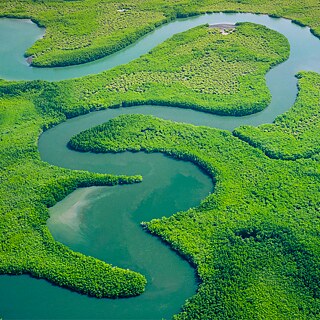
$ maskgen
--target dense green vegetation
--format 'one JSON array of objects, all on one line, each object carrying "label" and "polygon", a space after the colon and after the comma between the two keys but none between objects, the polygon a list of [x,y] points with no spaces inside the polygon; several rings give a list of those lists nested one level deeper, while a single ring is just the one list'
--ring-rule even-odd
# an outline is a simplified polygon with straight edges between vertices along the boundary
[{"label": "dense green vegetation", "polygon": [[[176,319],[319,319],[320,248],[319,191],[320,179],[319,160],[319,74],[303,72],[299,74],[299,95],[295,106],[271,125],[238,128],[233,134],[226,131],[175,123],[141,115],[123,116],[80,134],[70,141],[69,146],[80,151],[110,152],[133,151],[162,152],[171,156],[191,161],[202,167],[215,180],[215,191],[197,207],[170,217],[142,223],[148,231],[161,237],[196,266],[201,282],[198,293],[187,302]],[[264,75],[268,69],[288,57],[288,44],[282,36],[263,27],[241,23],[234,32],[226,36],[204,26],[176,36],[135,62],[98,75],[57,83],[0,81],[0,231],[0,272],[12,274],[27,273],[83,293],[99,297],[122,297],[142,294],[146,281],[142,275],[115,267],[73,251],[54,241],[46,226],[48,208],[78,187],[140,182],[142,177],[111,176],[57,168],[41,161],[35,142],[42,131],[68,118],[94,110],[143,103],[168,104],[199,109],[210,112],[241,115],[261,110],[268,103],[270,96],[265,85]],[[0,3],[1,15],[33,18],[47,29],[46,37],[34,45],[27,53],[36,56],[32,63],[39,66],[72,64],[91,60],[118,50],[159,24],[179,16],[208,11],[229,10],[263,12],[293,18],[311,26],[316,33],[320,34],[319,3],[314,0],[303,2],[282,0],[272,1],[203,1],[199,2],[150,0],[121,3],[109,1],[73,1],[53,0],[47,1],[7,1]]]},{"label": "dense green vegetation", "polygon": [[28,273],[35,277],[45,278],[56,284],[90,295],[112,297],[137,295],[143,292],[146,281],[144,277],[134,272],[114,267],[94,258],[73,252],[62,244],[56,242],[46,227],[46,221],[48,217],[48,207],[53,205],[77,188],[95,185],[110,185],[137,182],[141,181],[141,177],[112,176],[57,168],[41,161],[38,154],[36,141],[43,127],[48,126],[54,119],[54,114],[43,113],[34,101],[40,90],[46,91],[45,84],[40,82],[7,85],[1,87],[0,100],[0,168],[1,172],[0,177],[0,273],[18,274]]},{"label": "dense green vegetation", "polygon": [[320,196],[319,189],[320,178],[318,162],[313,159],[292,162],[270,159],[257,149],[240,140],[227,131],[176,123],[142,115],[123,115],[104,124],[83,132],[71,139],[69,147],[81,151],[108,152],[135,151],[162,152],[171,156],[191,161],[205,169],[216,182],[215,192],[203,201],[199,207],[175,214],[171,217],[142,223],[148,230],[160,236],[195,264],[202,283],[196,296],[188,301],[178,319],[318,319],[320,307],[319,285],[320,277],[320,266],[318,238],[320,230],[319,215]]},{"label": "dense green vegetation", "polygon": [[273,158],[287,159],[292,160],[299,158],[306,158],[320,152],[320,136],[319,132],[320,124],[320,75],[315,73],[300,72],[298,76],[299,80],[299,93],[294,106],[286,113],[277,117],[273,124],[268,124],[262,125],[256,128],[249,126],[240,127],[235,130],[235,135],[246,141],[252,145],[261,149],[269,156]]},{"label": "dense green vegetation", "polygon": [[310,26],[316,35],[320,36],[320,8],[319,1],[315,0],[300,1],[296,0],[257,1],[237,0],[228,1],[212,0],[193,1],[183,0],[129,0],[120,2],[116,0],[85,0],[79,1],[55,0],[45,1],[23,0],[7,0],[0,2],[0,16],[31,18],[41,26],[46,26],[46,34],[44,38],[36,42],[32,47],[28,49],[26,55],[34,56],[33,65],[38,66],[61,66],[81,63],[97,59],[123,48],[159,25],[176,18],[208,12],[244,12],[265,13],[275,16],[285,17],[297,21],[297,23]]},{"label": "dense green vegetation", "polygon": [[[207,96],[218,96],[214,111],[219,113],[218,104],[219,99],[221,113],[240,113],[237,109],[228,111],[223,110],[222,102],[225,96],[236,98],[249,108],[240,111],[246,113],[253,112],[258,105],[253,94],[246,97],[255,84],[255,96],[259,90],[265,93],[259,101],[262,106],[266,105],[270,97],[264,82],[264,74],[272,65],[285,59],[288,55],[288,44],[284,37],[264,27],[251,24],[240,24],[236,31],[227,36],[221,35],[218,30],[202,26],[181,34],[161,45],[151,53],[125,67],[120,67],[102,74],[58,83],[50,83],[42,81],[22,82],[0,82],[1,122],[1,187],[1,211],[4,218],[1,223],[2,235],[1,265],[0,272],[5,273],[28,273],[38,277],[46,278],[53,282],[91,295],[112,297],[136,295],[144,291],[145,280],[142,276],[130,271],[113,268],[105,263],[74,252],[55,242],[46,227],[45,223],[48,217],[47,208],[63,198],[77,187],[106,184],[129,183],[140,181],[142,177],[113,177],[60,169],[41,162],[37,151],[36,140],[41,131],[51,127],[69,117],[104,107],[154,101],[176,104],[186,95],[184,106],[199,108],[200,102],[204,107]],[[220,94],[211,95],[198,92],[207,89],[210,84],[210,90],[221,90]],[[210,83],[210,68],[216,70],[214,83]],[[168,86],[162,86],[167,74],[167,83],[173,86],[172,92],[168,94]],[[183,80],[186,85],[183,93],[172,100],[182,87]],[[208,74],[208,78],[202,84],[200,76],[201,72]],[[218,75],[220,69],[215,64],[225,70],[225,74]],[[230,75],[239,81],[230,82]],[[246,48],[250,43],[254,43],[250,50]],[[181,80],[181,74],[190,78]],[[174,88],[175,76],[179,80]]]},{"label": "dense green vegetation", "polygon": [[100,74],[85,77],[80,79],[63,81],[61,85],[63,89],[72,92],[72,100],[68,96],[68,103],[64,103],[64,112],[74,114],[81,104],[81,109],[89,110],[96,109],[106,106],[126,106],[140,104],[162,104],[196,109],[208,112],[231,115],[242,115],[259,111],[266,107],[272,98],[265,82],[265,74],[272,66],[281,62],[289,57],[289,45],[287,39],[282,35],[263,26],[249,23],[242,23],[236,26],[236,30],[228,35],[222,35],[219,29],[206,26],[200,26],[175,36],[161,44],[149,53],[130,63]]}]

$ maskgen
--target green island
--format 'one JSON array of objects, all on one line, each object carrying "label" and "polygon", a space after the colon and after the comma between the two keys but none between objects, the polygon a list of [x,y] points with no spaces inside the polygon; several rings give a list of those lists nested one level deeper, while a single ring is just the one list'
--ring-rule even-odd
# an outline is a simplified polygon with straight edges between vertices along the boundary
[{"label": "green island", "polygon": [[143,35],[160,25],[180,17],[186,17],[209,12],[242,12],[263,13],[278,17],[284,17],[292,20],[302,25],[309,25],[316,36],[320,36],[320,20],[319,5],[317,0],[308,0],[307,2],[282,0],[273,1],[257,0],[253,1],[241,0],[224,1],[212,0],[193,1],[183,0],[174,1],[156,0],[114,1],[84,0],[79,1],[61,0],[40,1],[22,0],[7,0],[0,3],[0,16],[9,17],[31,18],[40,26],[46,26],[46,34],[44,38],[38,41],[26,51],[26,56],[32,56],[32,64],[39,67],[50,66],[62,66],[82,63],[94,60],[115,52],[133,42]]},{"label": "green island", "polygon": [[[271,124],[238,127],[232,132],[201,126],[179,123],[145,115],[123,115],[74,136],[68,143],[69,148],[80,152],[115,153],[126,151],[160,152],[174,158],[190,161],[202,168],[214,181],[214,191],[196,207],[164,218],[141,222],[145,231],[159,237],[191,263],[195,268],[200,282],[197,293],[188,299],[175,319],[320,319],[320,213],[320,128],[320,74],[302,71],[297,74],[299,92],[294,106]],[[0,273],[5,274],[27,274],[90,296],[112,298],[138,296],[145,291],[147,281],[144,275],[114,266],[95,258],[73,251],[53,238],[47,227],[48,209],[79,187],[140,183],[143,177],[94,173],[57,167],[41,161],[37,145],[41,133],[66,120],[89,112],[103,109],[145,104],[164,105],[192,109],[227,116],[242,116],[258,112],[266,108],[272,99],[264,77],[269,70],[289,57],[289,44],[284,36],[263,26],[250,23],[240,23],[226,36],[217,29],[204,25],[176,35],[137,60],[102,73],[60,82],[0,80],[0,214]],[[7,0],[0,4],[0,17],[32,18],[38,25],[46,27],[46,35],[26,51],[26,56],[32,56],[32,65],[39,67],[78,64],[97,59],[119,50],[160,25],[176,18],[217,11],[266,13],[275,16],[289,18],[302,25],[308,25],[316,36],[320,35],[320,7],[317,1],[248,1],[165,1],[155,0],[126,2],[85,0],[81,1],[19,1]]]},{"label": "green island", "polygon": [[191,30],[174,36],[147,54],[132,62],[97,75],[89,76],[74,80],[62,81],[60,85],[68,92],[72,92],[72,96],[68,95],[68,104],[58,106],[72,116],[76,115],[81,104],[81,113],[107,106],[127,106],[141,104],[168,105],[186,108],[190,108],[222,115],[244,115],[261,111],[270,103],[271,96],[265,82],[265,75],[271,67],[287,59],[289,55],[289,44],[285,37],[276,32],[261,26],[249,23],[242,23],[236,26],[236,31],[231,33],[227,36],[223,35],[218,28],[210,28],[206,26],[197,27]]}]

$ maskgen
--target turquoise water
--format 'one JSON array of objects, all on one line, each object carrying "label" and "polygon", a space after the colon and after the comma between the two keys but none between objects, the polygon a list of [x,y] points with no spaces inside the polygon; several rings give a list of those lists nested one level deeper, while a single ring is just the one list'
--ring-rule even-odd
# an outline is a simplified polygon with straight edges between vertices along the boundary
[{"label": "turquoise water", "polygon": [[[142,230],[139,223],[153,218],[170,215],[197,205],[213,190],[212,180],[191,163],[174,160],[159,154],[130,153],[108,154],[77,153],[66,148],[66,142],[75,134],[124,113],[143,113],[177,121],[209,126],[231,130],[242,124],[256,125],[273,121],[276,116],[289,109],[293,103],[297,92],[295,74],[301,70],[320,71],[320,42],[310,32],[308,28],[302,28],[284,19],[274,19],[263,15],[241,14],[213,14],[179,20],[163,26],[144,37],[133,45],[111,56],[91,63],[71,67],[48,69],[37,69],[28,66],[23,57],[23,51],[45,32],[29,22],[10,19],[0,19],[0,40],[7,45],[0,48],[1,65],[0,76],[7,79],[37,79],[58,80],[96,73],[133,60],[174,34],[204,23],[212,23],[249,21],[263,24],[284,34],[290,42],[291,52],[289,60],[272,69],[265,77],[273,98],[270,106],[260,113],[244,117],[222,117],[184,109],[154,106],[139,106],[95,112],[69,120],[44,133],[39,140],[39,151],[43,160],[62,167],[120,174],[143,174],[144,180],[141,184],[115,187],[94,187],[77,190],[51,209],[48,226],[55,238],[74,249],[116,265],[140,272],[148,278],[148,285],[144,294],[136,298],[114,300],[89,298],[52,285],[43,280],[36,280],[26,276],[14,277],[0,276],[0,315],[7,319],[21,318],[26,319],[154,319],[169,318],[179,311],[185,300],[195,293],[197,284],[193,268],[168,247]],[[9,36],[14,31],[15,38]]]}]

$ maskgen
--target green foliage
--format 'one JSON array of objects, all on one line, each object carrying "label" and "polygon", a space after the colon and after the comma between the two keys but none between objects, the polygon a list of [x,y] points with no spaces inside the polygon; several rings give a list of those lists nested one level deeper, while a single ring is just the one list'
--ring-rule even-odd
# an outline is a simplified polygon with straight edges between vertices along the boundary
[{"label": "green foliage", "polygon": [[[175,123],[141,115],[123,116],[80,134],[70,141],[69,146],[80,151],[110,152],[133,151],[162,152],[170,156],[194,162],[205,170],[215,182],[215,192],[201,202],[200,206],[170,217],[142,223],[148,231],[161,237],[196,266],[201,283],[197,294],[187,301],[177,319],[319,319],[320,250],[319,193],[320,176],[318,147],[319,143],[319,74],[300,73],[299,96],[294,108],[276,120],[274,124],[258,128],[242,127],[234,132],[250,144],[226,131]],[[136,61],[102,74],[58,83],[49,83],[41,81],[10,83],[0,80],[0,272],[13,274],[28,273],[80,292],[98,297],[134,296],[143,292],[146,281],[140,274],[110,266],[102,261],[73,252],[53,239],[46,226],[48,208],[78,187],[140,182],[142,177],[111,176],[58,168],[40,161],[36,141],[42,131],[73,116],[111,106],[127,106],[140,103],[168,104],[224,114],[245,114],[261,110],[270,99],[264,80],[265,73],[272,66],[288,57],[288,44],[282,36],[265,28],[249,24],[240,24],[234,33],[224,36],[206,27],[199,27],[175,37]],[[315,0],[305,2],[283,0],[185,1],[141,0],[121,3],[110,0],[52,1],[10,0],[0,3],[0,11],[2,16],[31,17],[40,25],[47,27],[45,37],[26,52],[35,56],[33,63],[40,66],[66,65],[92,60],[120,49],[161,23],[174,18],[207,11],[243,11],[262,12],[295,19],[312,27],[315,34],[320,34],[319,3]],[[217,70],[216,78],[212,78],[212,70]]]},{"label": "green foliage", "polygon": [[261,149],[270,157],[275,158],[292,160],[302,158],[310,157],[320,151],[320,137],[319,133],[320,123],[320,75],[312,72],[302,72],[298,74],[299,82],[299,93],[294,106],[286,113],[277,117],[273,124],[267,124],[257,127],[245,126],[238,128],[234,131],[235,135],[252,145]]},{"label": "green foliage", "polygon": [[[141,181],[141,177],[120,177],[93,174],[56,168],[40,161],[36,144],[37,138],[41,132],[66,119],[102,107],[102,101],[104,106],[113,105],[112,100],[117,99],[122,104],[131,105],[130,96],[137,91],[128,92],[122,81],[124,77],[134,77],[136,71],[142,74],[135,85],[145,89],[149,86],[145,83],[145,74],[149,74],[149,83],[156,83],[150,93],[145,94],[144,103],[151,100],[166,78],[158,75],[172,72],[171,81],[185,68],[184,78],[188,72],[190,80],[184,92],[191,91],[185,101],[191,108],[196,103],[187,101],[202,88],[206,88],[210,81],[209,76],[205,83],[200,82],[200,73],[208,71],[206,60],[213,69],[215,63],[241,78],[241,74],[251,68],[252,72],[243,77],[247,80],[240,79],[236,89],[228,88],[228,75],[221,75],[217,85],[211,86],[212,90],[221,90],[220,103],[226,93],[231,96],[230,90],[245,97],[245,82],[253,84],[258,76],[262,79],[267,69],[272,65],[286,58],[288,54],[288,44],[282,36],[263,27],[250,24],[242,24],[237,27],[237,31],[225,37],[215,30],[210,30],[205,26],[193,29],[176,37],[125,68],[121,67],[98,76],[58,83],[51,83],[43,81],[21,82],[0,82],[1,129],[1,168],[0,205],[3,217],[1,224],[2,235],[1,260],[0,270],[4,273],[26,273],[45,278],[55,283],[90,295],[111,297],[136,295],[144,291],[145,278],[134,272],[111,267],[105,263],[74,252],[55,242],[47,230],[45,223],[48,216],[47,207],[52,206],[76,188],[94,185],[113,185],[119,183],[132,183]],[[170,53],[172,57],[171,62],[164,63],[163,57]],[[249,50],[244,47],[252,41],[256,44]],[[215,47],[220,49],[214,53],[213,44],[207,43],[216,40]],[[164,103],[171,98],[165,95],[160,102]],[[93,102],[99,93],[101,97],[98,104]],[[179,83],[173,90],[174,95],[181,86]],[[235,72],[230,66],[239,68]],[[155,98],[159,100],[160,91]],[[85,92],[87,99],[82,99]],[[174,103],[179,103],[180,96]],[[95,88],[103,88],[100,92]],[[109,94],[114,90],[114,96]],[[132,98],[135,103],[138,98]],[[266,93],[267,100],[270,95]]]},{"label": "green foliage", "polygon": [[39,67],[50,66],[63,66],[82,63],[94,60],[110,54],[132,43],[140,37],[155,28],[158,24],[163,23],[168,20],[163,13],[155,10],[142,10],[138,7],[142,1],[135,1],[123,4],[118,2],[92,0],[88,1],[76,1],[64,2],[60,0],[54,1],[42,1],[36,2],[31,1],[8,1],[0,4],[0,11],[2,16],[26,17],[30,17],[41,26],[46,26],[46,35],[27,50],[26,56],[34,56],[32,64]]},{"label": "green foliage", "polygon": [[317,238],[320,231],[320,225],[317,212],[320,204],[318,163],[310,159],[291,162],[270,159],[261,152],[240,140],[227,131],[176,123],[142,115],[123,115],[104,124],[83,132],[72,138],[69,143],[70,148],[80,151],[109,152],[135,151],[162,152],[168,155],[193,162],[204,168],[216,183],[215,192],[204,200],[198,208],[175,214],[171,217],[154,220],[142,223],[150,232],[159,235],[196,265],[199,276],[202,281],[198,294],[187,302],[182,313],[176,319],[317,319],[320,305],[319,289],[320,273],[319,247]]},{"label": "green foliage", "polygon": [[319,2],[315,0],[300,1],[296,0],[256,1],[235,0],[231,1],[211,0],[196,1],[180,0],[128,0],[120,2],[116,0],[101,0],[65,1],[57,0],[43,1],[23,0],[8,0],[0,2],[0,16],[6,16],[22,18],[30,17],[41,26],[46,26],[46,35],[27,50],[26,55],[34,57],[32,64],[39,67],[50,66],[62,66],[82,63],[94,60],[110,54],[132,43],[144,34],[151,31],[157,26],[179,17],[183,17],[208,12],[242,12],[265,13],[273,16],[289,18],[302,25],[309,25],[315,35],[320,35],[320,13]]},{"label": "green foliage", "polygon": [[[11,85],[7,83],[1,87],[0,108],[0,172],[0,231],[0,273],[18,274],[28,273],[35,277],[45,278],[54,283],[77,291],[86,294],[98,297],[121,297],[132,296],[143,293],[146,281],[143,276],[132,271],[116,268],[94,258],[73,252],[63,245],[58,243],[53,239],[46,226],[46,221],[48,217],[48,207],[53,205],[77,188],[95,185],[110,185],[139,182],[142,178],[138,176],[115,176],[68,170],[55,167],[40,161],[36,143],[42,128],[58,121],[62,121],[63,117],[53,110],[48,115],[48,109],[35,108],[33,100],[38,102],[45,93],[39,94],[38,90],[47,92],[47,96],[54,96],[53,91],[54,85],[37,82],[31,83],[16,83]],[[46,115],[41,117],[41,113]]]},{"label": "green foliage", "polygon": [[130,63],[100,74],[61,82],[61,88],[69,88],[67,92],[72,92],[73,102],[56,104],[64,107],[62,112],[73,115],[80,105],[83,110],[99,109],[105,106],[125,106],[137,104],[162,104],[197,109],[203,111],[226,115],[243,115],[260,111],[269,104],[271,97],[265,82],[265,74],[272,66],[281,62],[289,57],[289,45],[287,39],[282,35],[263,26],[249,23],[242,23],[236,26],[236,30],[228,35],[222,35],[218,29],[201,26],[175,36],[161,44],[149,53]]}]

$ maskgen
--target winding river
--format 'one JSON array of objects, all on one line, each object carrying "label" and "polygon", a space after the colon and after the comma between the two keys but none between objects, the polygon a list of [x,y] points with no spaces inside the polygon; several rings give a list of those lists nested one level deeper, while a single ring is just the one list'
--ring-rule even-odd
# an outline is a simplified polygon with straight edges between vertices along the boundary
[{"label": "winding river", "polygon": [[[185,300],[195,293],[197,285],[193,268],[156,238],[144,232],[139,226],[139,222],[166,215],[195,206],[213,189],[212,182],[199,168],[190,163],[171,159],[160,154],[129,153],[107,154],[77,153],[66,148],[66,143],[72,135],[122,114],[135,113],[151,114],[161,118],[231,130],[242,124],[257,125],[270,122],[277,116],[290,108],[297,94],[295,74],[302,69],[320,72],[320,41],[311,34],[309,28],[303,28],[284,19],[275,19],[264,15],[219,13],[178,20],[162,26],[125,49],[113,55],[88,64],[63,68],[41,69],[29,67],[22,55],[27,48],[45,32],[26,20],[0,19],[0,42],[9,44],[0,48],[1,65],[0,77],[11,80],[45,79],[54,81],[97,73],[130,61],[145,53],[174,34],[204,23],[213,23],[249,21],[262,24],[285,35],[290,42],[291,52],[289,60],[270,70],[266,77],[268,86],[272,94],[272,101],[269,107],[257,114],[243,117],[222,117],[184,109],[154,106],[139,106],[95,112],[69,120],[45,132],[39,139],[39,151],[43,160],[62,167],[120,174],[143,174],[144,180],[141,184],[111,187],[94,187],[77,190],[51,209],[48,226],[55,238],[75,250],[97,257],[115,265],[140,272],[148,278],[148,285],[144,294],[136,298],[114,300],[89,298],[52,285],[43,280],[36,280],[26,276],[14,277],[0,276],[1,315],[7,319],[22,318],[45,319],[88,319],[154,319],[169,318],[179,311]],[[15,37],[10,36],[14,31]]]}]

